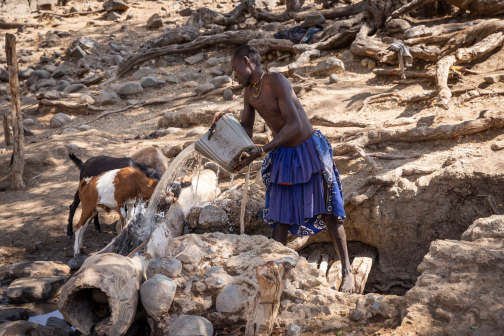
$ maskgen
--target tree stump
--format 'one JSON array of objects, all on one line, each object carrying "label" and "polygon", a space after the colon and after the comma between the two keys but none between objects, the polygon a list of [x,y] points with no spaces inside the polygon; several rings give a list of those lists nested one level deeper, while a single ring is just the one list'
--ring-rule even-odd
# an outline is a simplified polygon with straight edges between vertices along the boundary
[{"label": "tree stump", "polygon": [[4,113],[3,122],[4,135],[5,141],[5,145],[8,146],[12,145],[12,135],[8,122],[8,115]]},{"label": "tree stump", "polygon": [[13,157],[11,187],[14,190],[20,190],[26,186],[23,181],[24,159],[24,133],[21,110],[19,88],[17,55],[16,54],[16,37],[12,34],[6,34],[6,44],[5,48],[6,52],[9,75],[9,83],[13,110],[12,111],[13,132],[14,136]]},{"label": "tree stump", "polygon": [[278,265],[271,261],[263,265],[257,267],[256,272],[256,276],[259,287],[259,292],[249,302],[248,317],[245,335],[248,336],[261,336],[259,335],[269,336],[273,330],[273,326],[277,316],[280,303],[280,298],[285,286],[286,279],[292,267],[290,263],[284,261]]}]

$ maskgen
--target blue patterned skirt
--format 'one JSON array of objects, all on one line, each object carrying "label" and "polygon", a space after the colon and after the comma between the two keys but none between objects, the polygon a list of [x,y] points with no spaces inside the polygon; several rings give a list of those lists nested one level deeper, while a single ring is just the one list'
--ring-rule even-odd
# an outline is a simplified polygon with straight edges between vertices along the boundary
[{"label": "blue patterned skirt", "polygon": [[[263,162],[261,172],[266,191],[265,207],[260,215],[268,225],[274,227],[276,222],[290,225],[289,232],[294,235],[313,235],[327,228],[322,219],[320,214],[332,214],[341,220],[345,218],[343,203],[343,195],[338,172],[334,164],[331,145],[320,131],[315,131],[311,138],[295,148],[279,147],[267,154]],[[323,182],[324,178],[328,186],[325,196]]]}]

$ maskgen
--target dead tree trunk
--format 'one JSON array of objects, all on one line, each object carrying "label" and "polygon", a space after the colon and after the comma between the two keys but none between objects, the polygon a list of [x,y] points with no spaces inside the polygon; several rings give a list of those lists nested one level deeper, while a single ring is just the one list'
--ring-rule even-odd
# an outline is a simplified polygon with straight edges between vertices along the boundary
[{"label": "dead tree trunk", "polygon": [[12,105],[12,116],[14,140],[13,153],[13,162],[11,184],[11,188],[15,190],[20,190],[26,186],[23,181],[24,159],[24,131],[23,127],[20,100],[18,74],[18,68],[16,50],[16,36],[11,34],[6,34],[6,44],[5,48],[9,73],[9,82]]},{"label": "dead tree trunk", "polygon": [[201,27],[211,23],[223,26],[229,26],[245,22],[246,18],[244,14],[246,10],[246,2],[248,3],[249,0],[244,0],[241,4],[235,7],[230,13],[224,14],[211,10],[207,8],[200,8],[197,10],[192,12],[191,15],[185,24],[185,26],[191,26],[195,27],[199,29]]},{"label": "dead tree trunk", "polygon": [[186,43],[194,40],[200,35],[198,27],[189,26],[186,26],[173,29],[166,29],[163,34],[152,39],[148,41],[139,48],[139,52],[144,52],[150,49],[155,48],[159,48],[170,45],[177,44]]},{"label": "dead tree trunk", "polygon": [[12,135],[8,122],[8,115],[6,114],[4,114],[3,121],[4,137],[5,141],[5,145],[8,146],[12,145]]},{"label": "dead tree trunk", "polygon": [[292,266],[287,262],[283,262],[278,265],[271,261],[263,265],[256,268],[256,276],[259,287],[259,292],[249,302],[248,318],[247,322],[245,336],[270,336],[276,319],[280,303],[280,297],[285,287],[285,283]]}]

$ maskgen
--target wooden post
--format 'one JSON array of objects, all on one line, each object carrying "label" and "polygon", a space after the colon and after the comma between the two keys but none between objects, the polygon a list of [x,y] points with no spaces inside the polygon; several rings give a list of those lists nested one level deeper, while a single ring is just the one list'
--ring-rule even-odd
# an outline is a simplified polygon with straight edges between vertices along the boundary
[{"label": "wooden post", "polygon": [[292,267],[291,263],[283,262],[278,265],[271,261],[263,265],[258,266],[256,270],[256,276],[259,287],[259,292],[249,302],[248,315],[245,336],[270,336],[277,316],[280,303],[280,298],[285,286],[286,279]]},{"label": "wooden post", "polygon": [[24,133],[20,103],[19,85],[18,76],[18,68],[16,50],[16,37],[12,34],[6,34],[6,41],[5,46],[9,75],[9,82],[12,104],[12,117],[14,138],[13,155],[13,162],[11,184],[11,188],[14,190],[20,190],[25,187],[23,180],[24,160]]},{"label": "wooden post", "polygon": [[8,120],[8,115],[4,113],[3,122],[4,135],[5,141],[5,145],[8,146],[12,145],[12,136],[11,131],[9,127]]}]

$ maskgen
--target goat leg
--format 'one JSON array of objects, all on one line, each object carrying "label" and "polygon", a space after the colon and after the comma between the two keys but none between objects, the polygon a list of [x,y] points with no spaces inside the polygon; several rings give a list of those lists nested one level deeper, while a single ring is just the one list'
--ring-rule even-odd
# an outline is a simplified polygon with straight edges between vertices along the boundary
[{"label": "goat leg", "polygon": [[67,231],[67,237],[71,239],[74,235],[73,228],[73,219],[77,208],[78,208],[80,201],[79,191],[78,188],[74,196],[74,200],[72,204],[70,205],[70,209],[68,222]]},{"label": "goat leg", "polygon": [[94,224],[95,230],[96,232],[101,233],[101,227],[99,222],[98,213],[94,218]]}]

